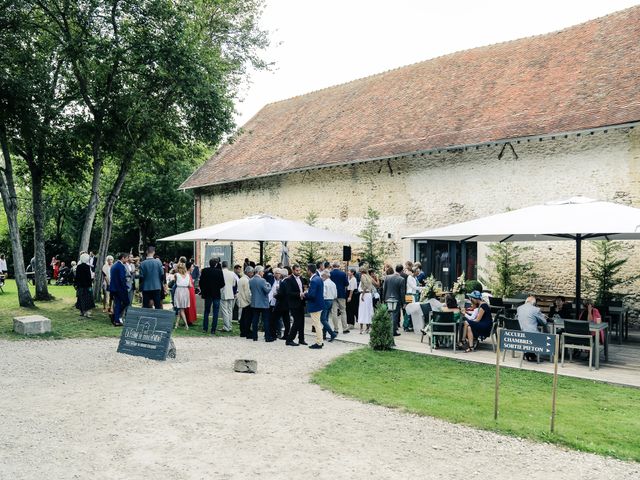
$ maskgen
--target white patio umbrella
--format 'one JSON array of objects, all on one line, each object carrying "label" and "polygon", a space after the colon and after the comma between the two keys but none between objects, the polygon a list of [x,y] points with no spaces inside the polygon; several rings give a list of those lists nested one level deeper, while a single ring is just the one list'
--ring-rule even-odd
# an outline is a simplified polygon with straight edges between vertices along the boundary
[{"label": "white patio umbrella", "polygon": [[259,214],[206,227],[160,239],[160,241],[258,241],[260,245],[260,262],[263,263],[263,247],[265,241],[276,241],[280,242],[297,241],[305,241],[349,244],[358,243],[362,240],[348,234],[334,232],[311,226],[302,222],[298,222],[264,214]]},{"label": "white patio umbrella", "polygon": [[581,263],[581,240],[640,240],[640,209],[614,203],[595,200],[584,197],[574,197],[567,200],[555,201],[498,214],[413,234],[403,238],[434,240],[493,242],[573,240],[576,244],[576,312],[580,301]]}]

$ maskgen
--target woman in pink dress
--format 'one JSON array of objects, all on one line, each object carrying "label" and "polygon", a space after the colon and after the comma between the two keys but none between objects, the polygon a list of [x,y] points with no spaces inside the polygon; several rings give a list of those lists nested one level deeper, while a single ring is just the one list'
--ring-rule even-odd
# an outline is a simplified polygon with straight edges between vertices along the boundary
[{"label": "woman in pink dress", "polygon": [[[583,302],[584,308],[581,313],[579,317],[580,320],[587,320],[594,323],[598,324],[602,322],[602,318],[600,312],[594,305],[593,301],[589,299],[584,299]],[[601,345],[604,345],[605,339],[604,335],[604,331],[600,331],[600,341]],[[595,332],[592,332],[592,336],[595,336]]]},{"label": "woman in pink dress", "polygon": [[189,294],[190,302],[189,307],[185,310],[186,318],[188,325],[190,326],[196,323],[197,319],[196,301],[195,288],[193,279],[191,274],[193,270],[193,264],[187,262],[187,268],[189,275],[190,281],[189,290]]}]

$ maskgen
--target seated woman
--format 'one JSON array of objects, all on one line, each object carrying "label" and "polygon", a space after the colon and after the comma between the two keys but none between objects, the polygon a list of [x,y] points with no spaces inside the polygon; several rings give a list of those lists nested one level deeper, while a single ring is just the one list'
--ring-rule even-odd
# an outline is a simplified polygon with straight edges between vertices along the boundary
[{"label": "seated woman", "polygon": [[459,321],[461,314],[460,308],[458,306],[456,299],[449,293],[445,298],[445,306],[441,307],[441,311],[446,312],[453,312],[454,321]]},{"label": "seated woman", "polygon": [[557,296],[554,300],[554,302],[550,309],[549,317],[552,318],[557,315],[561,318],[574,318],[571,304],[567,302],[564,296]]},{"label": "seated woman", "polygon": [[457,346],[465,349],[465,353],[471,352],[476,348],[479,337],[489,337],[493,322],[491,311],[489,305],[483,300],[482,295],[479,291],[473,291],[468,297],[478,312],[476,319],[469,319],[465,320],[463,330],[463,341]]},{"label": "seated woman", "polygon": [[[580,314],[579,319],[582,320],[587,320],[590,322],[594,322],[598,324],[602,322],[602,318],[600,313],[598,309],[594,306],[593,301],[589,299],[583,299],[583,309]],[[604,335],[604,331],[600,331],[600,343],[603,344],[605,340]],[[592,332],[592,336],[595,336],[595,332]]]}]

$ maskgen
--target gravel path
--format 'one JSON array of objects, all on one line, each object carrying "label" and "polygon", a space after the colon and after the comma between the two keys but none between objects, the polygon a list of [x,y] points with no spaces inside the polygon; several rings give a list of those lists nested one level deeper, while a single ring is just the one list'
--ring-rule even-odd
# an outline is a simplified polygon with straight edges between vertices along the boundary
[{"label": "gravel path", "polygon": [[[207,479],[344,479],[483,478],[512,479],[551,478],[574,479],[640,479],[640,464],[627,463],[490,433],[334,396],[309,382],[310,373],[338,355],[356,347],[338,341],[318,351],[232,338],[200,339],[177,339],[178,359],[160,362],[116,354],[116,339],[20,342],[0,341],[0,479]],[[256,358],[259,374],[253,375],[232,373],[233,359]],[[470,459],[464,470],[460,461]]]}]

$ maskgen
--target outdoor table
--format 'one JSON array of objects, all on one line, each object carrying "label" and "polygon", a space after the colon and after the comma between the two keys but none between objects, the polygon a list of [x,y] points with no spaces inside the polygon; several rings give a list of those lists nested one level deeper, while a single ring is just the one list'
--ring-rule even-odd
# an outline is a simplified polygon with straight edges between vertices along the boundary
[{"label": "outdoor table", "polygon": [[[605,361],[608,361],[609,332],[607,322],[597,323],[591,321],[589,324],[589,328],[591,332],[595,332],[595,345],[596,347],[595,364],[596,371],[599,369],[600,357],[600,332],[605,331],[604,347]],[[560,318],[554,318],[553,323],[549,322],[552,328],[552,333],[556,334],[557,329],[561,329],[564,328],[564,319]]]}]

